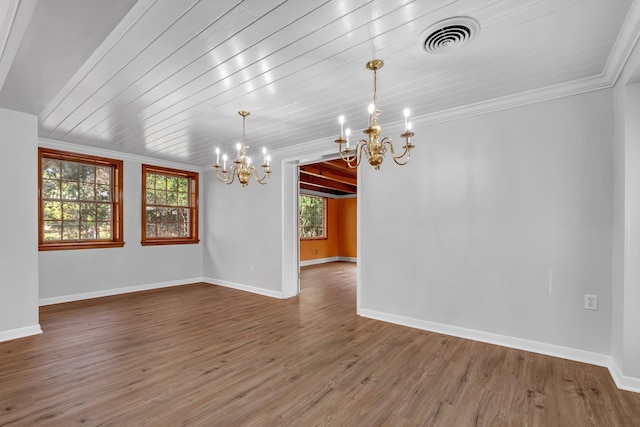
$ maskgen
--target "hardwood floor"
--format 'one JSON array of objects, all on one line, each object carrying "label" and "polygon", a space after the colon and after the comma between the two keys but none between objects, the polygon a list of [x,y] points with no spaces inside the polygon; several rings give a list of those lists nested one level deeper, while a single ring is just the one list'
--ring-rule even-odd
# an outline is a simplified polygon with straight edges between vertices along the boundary
[{"label": "hardwood floor", "polygon": [[196,284],[43,307],[41,313],[42,335],[0,343],[0,425],[14,426],[180,426],[286,426],[341,425],[356,426],[640,426],[640,394],[619,391],[604,368],[417,330],[355,316],[355,264],[344,263],[304,267],[302,295],[288,300],[279,300],[206,284]]}]

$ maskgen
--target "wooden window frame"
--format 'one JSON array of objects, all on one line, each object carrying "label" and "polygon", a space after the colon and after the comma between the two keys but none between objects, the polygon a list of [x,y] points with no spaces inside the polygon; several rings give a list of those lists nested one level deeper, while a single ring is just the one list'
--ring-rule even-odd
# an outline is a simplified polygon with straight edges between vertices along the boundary
[{"label": "wooden window frame", "polygon": [[309,237],[305,237],[301,235],[300,230],[300,224],[298,219],[298,230],[300,240],[328,240],[328,229],[327,231],[328,223],[328,197],[320,196],[312,194],[306,194],[302,193],[304,194],[299,194],[299,198],[303,196],[310,197],[314,197],[322,199],[323,203],[323,236]]},{"label": "wooden window frame", "polygon": [[[196,244],[200,241],[198,235],[199,213],[199,173],[195,172],[156,166],[146,164],[142,164],[141,184],[142,188],[141,201],[142,205],[141,214],[141,246],[147,246],[185,244]],[[147,237],[146,232],[146,210],[147,206],[146,199],[146,173],[154,173],[185,178],[189,178],[189,211],[191,220],[189,226],[189,238],[169,238],[165,237],[155,238]]]},{"label": "wooden window frame", "polygon": [[[38,216],[39,220],[38,229],[38,251],[85,249],[123,247],[125,243],[123,237],[123,220],[124,216],[123,201],[123,161],[114,159],[64,151],[40,147],[38,147]],[[44,220],[42,186],[43,182],[42,165],[45,158],[88,164],[96,166],[107,166],[112,168],[111,194],[112,216],[112,239],[76,240],[57,240],[49,241],[44,240]]]}]

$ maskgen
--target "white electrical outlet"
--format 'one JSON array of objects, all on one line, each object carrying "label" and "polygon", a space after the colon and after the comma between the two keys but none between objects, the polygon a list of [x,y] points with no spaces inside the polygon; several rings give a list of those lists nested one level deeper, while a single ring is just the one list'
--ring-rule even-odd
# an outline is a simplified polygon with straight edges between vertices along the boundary
[{"label": "white electrical outlet", "polygon": [[597,295],[585,294],[584,297],[584,308],[588,310],[597,310],[598,308],[598,299]]}]

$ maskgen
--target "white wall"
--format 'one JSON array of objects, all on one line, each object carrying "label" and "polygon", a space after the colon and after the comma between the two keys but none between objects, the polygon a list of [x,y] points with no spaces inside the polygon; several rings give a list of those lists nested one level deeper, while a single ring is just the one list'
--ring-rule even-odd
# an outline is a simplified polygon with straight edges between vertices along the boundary
[{"label": "white wall", "polygon": [[[399,167],[386,160],[379,172],[365,166],[359,188],[361,203],[361,306],[363,311],[459,327],[604,354],[610,353],[613,155],[612,140],[613,131],[612,90],[605,90],[418,128],[414,140],[416,148],[409,166]],[[599,296],[599,311],[586,311],[583,307],[585,293]]]},{"label": "white wall", "polygon": [[2,237],[0,245],[0,341],[15,338],[40,332],[38,316],[37,188],[37,117],[0,108],[0,139],[4,148],[0,159],[0,177],[3,184],[0,188],[0,198],[4,207],[0,211],[0,224],[2,224]]},{"label": "white wall", "polygon": [[276,297],[282,297],[282,276],[281,261],[282,243],[281,204],[282,197],[281,190],[282,172],[274,167],[270,184],[261,186],[253,179],[247,187],[243,187],[237,182],[227,185],[217,180],[213,169],[200,175],[205,182],[203,214],[207,230],[204,238],[203,263],[203,276],[210,282],[238,288]]},{"label": "white wall", "polygon": [[[141,246],[141,165],[143,161],[155,165],[175,167],[181,167],[188,170],[198,170],[181,165],[167,164],[157,160],[124,157],[124,234],[125,246],[121,248],[114,248],[50,251],[39,252],[40,298],[44,304],[112,294],[132,290],[158,287],[168,285],[183,284],[201,280],[202,274],[202,241],[204,230],[201,211],[199,231],[201,243],[197,244],[157,246]],[[119,153],[91,150],[78,146],[41,141],[41,145],[66,150],[122,159],[123,155]],[[202,184],[200,199],[202,200]],[[30,163],[36,165],[35,160]],[[204,179],[201,173],[200,180]]]}]

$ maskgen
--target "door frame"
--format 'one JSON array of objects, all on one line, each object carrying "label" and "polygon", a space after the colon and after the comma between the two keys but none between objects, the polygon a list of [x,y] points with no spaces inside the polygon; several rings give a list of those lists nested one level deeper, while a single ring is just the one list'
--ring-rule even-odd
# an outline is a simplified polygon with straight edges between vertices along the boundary
[{"label": "door frame", "polygon": [[[303,155],[299,154],[288,158],[283,158],[281,164],[282,180],[282,298],[289,298],[299,295],[299,289],[300,266],[299,253],[298,206],[299,182],[298,166],[336,158],[335,146],[312,151]],[[357,247],[356,312],[360,315],[361,299],[361,226],[361,169],[359,167],[357,173],[358,186],[357,201],[357,214],[356,218],[357,228]]]}]

